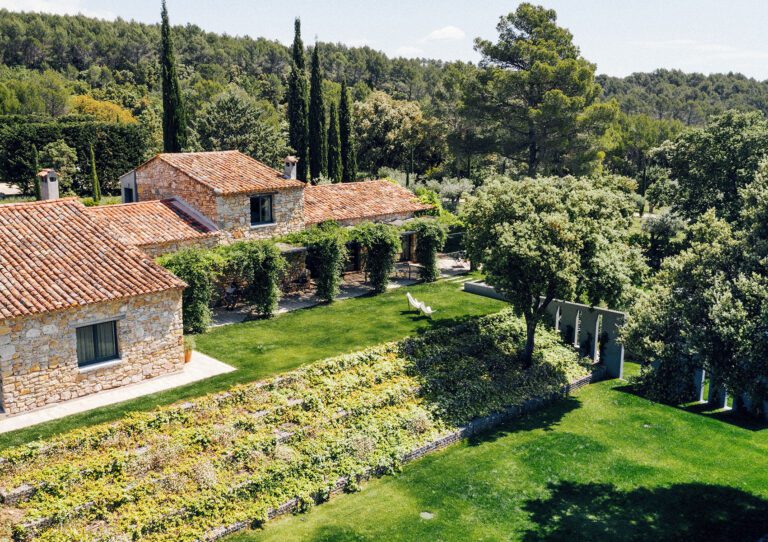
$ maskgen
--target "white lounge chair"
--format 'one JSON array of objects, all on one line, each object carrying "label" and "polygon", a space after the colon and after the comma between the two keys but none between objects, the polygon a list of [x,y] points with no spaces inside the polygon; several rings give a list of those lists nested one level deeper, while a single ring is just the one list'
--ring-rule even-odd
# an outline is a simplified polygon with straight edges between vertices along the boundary
[{"label": "white lounge chair", "polygon": [[416,300],[408,291],[406,295],[410,309],[417,311],[421,311],[421,303]]},{"label": "white lounge chair", "polygon": [[433,312],[434,312],[432,308],[423,303],[421,303],[421,308],[420,306],[421,313],[430,318],[432,317]]}]

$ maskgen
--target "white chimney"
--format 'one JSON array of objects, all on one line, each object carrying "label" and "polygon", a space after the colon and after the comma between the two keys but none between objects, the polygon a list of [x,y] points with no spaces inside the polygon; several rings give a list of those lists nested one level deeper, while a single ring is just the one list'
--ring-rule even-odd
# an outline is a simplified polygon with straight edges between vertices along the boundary
[{"label": "white chimney", "polygon": [[290,155],[285,158],[284,165],[284,173],[283,177],[286,179],[297,180],[297,166],[299,159],[295,156]]},{"label": "white chimney", "polygon": [[36,175],[40,178],[41,196],[41,200],[54,200],[59,198],[59,185],[57,173],[52,169],[43,169]]}]

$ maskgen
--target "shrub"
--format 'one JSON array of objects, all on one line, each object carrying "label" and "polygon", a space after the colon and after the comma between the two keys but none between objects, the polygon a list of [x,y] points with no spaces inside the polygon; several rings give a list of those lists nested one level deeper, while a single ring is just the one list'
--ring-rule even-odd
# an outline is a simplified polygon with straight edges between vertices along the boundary
[{"label": "shrub", "polygon": [[437,252],[444,247],[447,237],[446,229],[440,224],[433,220],[418,220],[413,227],[416,234],[416,260],[424,266],[420,270],[420,276],[423,281],[432,282],[439,278],[439,270],[437,264]]},{"label": "shrub", "polygon": [[439,216],[443,211],[441,199],[438,193],[433,190],[420,186],[413,190],[419,202],[429,205],[433,205],[432,209],[422,212],[422,214],[432,216]]},{"label": "shrub", "polygon": [[260,317],[269,317],[273,315],[279,298],[279,284],[280,276],[286,264],[285,260],[276,245],[270,241],[245,241],[222,247],[218,250],[225,263],[225,273],[230,276],[238,276],[245,284],[244,298],[252,307],[255,314]]},{"label": "shrub", "polygon": [[307,243],[308,253],[310,258],[316,284],[316,293],[319,298],[330,303],[338,295],[340,288],[341,276],[348,254],[344,237],[339,232],[325,231],[315,236]]},{"label": "shrub", "polygon": [[365,270],[368,275],[368,279],[376,293],[380,293],[386,291],[389,278],[394,269],[395,258],[401,246],[401,241],[398,233],[393,227],[383,224],[376,224],[368,222],[355,227],[352,233],[352,237],[363,249]]},{"label": "shrub", "polygon": [[157,262],[188,284],[182,295],[182,303],[183,325],[185,333],[201,333],[205,331],[210,321],[211,313],[209,305],[214,289],[214,281],[221,268],[221,260],[215,254],[210,251],[195,249],[188,249],[160,257]]}]

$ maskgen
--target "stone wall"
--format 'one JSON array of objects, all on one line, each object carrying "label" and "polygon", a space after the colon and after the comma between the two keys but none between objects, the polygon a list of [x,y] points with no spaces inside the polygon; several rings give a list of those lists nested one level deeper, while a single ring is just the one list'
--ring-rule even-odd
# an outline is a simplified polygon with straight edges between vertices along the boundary
[{"label": "stone wall", "polygon": [[415,213],[411,212],[406,213],[398,213],[383,215],[371,216],[359,218],[336,221],[342,226],[353,226],[365,222],[389,222],[397,220],[406,220],[414,217]]},{"label": "stone wall", "polygon": [[[181,307],[181,290],[176,289],[163,292],[0,322],[0,375],[2,379],[2,402],[6,413],[15,414],[51,404],[181,370],[184,366]],[[76,328],[80,326],[117,318],[118,346],[121,358],[119,362],[107,362],[101,369],[96,365],[84,368],[78,368],[76,348]]]},{"label": "stone wall", "polygon": [[303,187],[264,193],[273,195],[273,223],[255,226],[250,226],[250,197],[259,193],[222,196],[217,197],[216,225],[233,240],[252,239],[267,239],[277,236],[302,230],[304,226],[304,202]]},{"label": "stone wall", "polygon": [[221,244],[223,237],[218,233],[205,237],[200,237],[186,240],[165,242],[139,246],[138,248],[148,255],[153,258],[185,249],[194,248],[211,249]]},{"label": "stone wall", "polygon": [[181,171],[173,167],[159,158],[156,158],[136,169],[136,181],[139,201],[159,200],[175,197],[179,198],[214,222],[218,220],[216,197],[212,189],[207,187],[196,181]]}]

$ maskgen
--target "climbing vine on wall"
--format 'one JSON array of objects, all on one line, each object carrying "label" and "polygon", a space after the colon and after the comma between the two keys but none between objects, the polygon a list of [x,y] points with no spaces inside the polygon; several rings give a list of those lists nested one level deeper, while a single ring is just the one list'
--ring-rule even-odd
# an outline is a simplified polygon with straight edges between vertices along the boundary
[{"label": "climbing vine on wall", "polygon": [[440,274],[437,264],[437,252],[443,249],[447,238],[447,233],[445,227],[433,220],[428,220],[422,219],[410,226],[416,234],[416,257],[418,262],[422,264],[420,271],[420,277],[425,281],[432,282],[438,279]]}]

